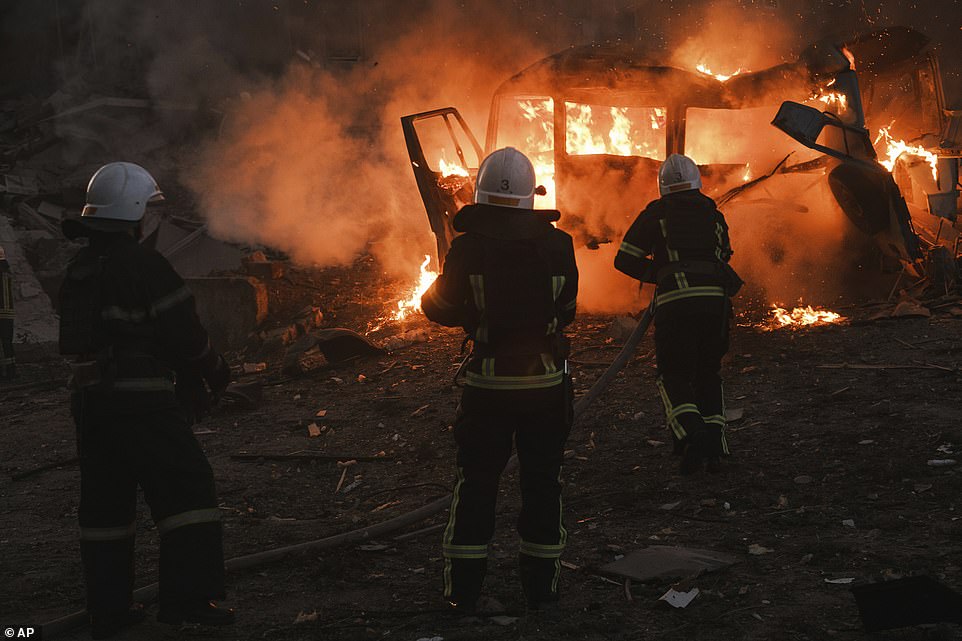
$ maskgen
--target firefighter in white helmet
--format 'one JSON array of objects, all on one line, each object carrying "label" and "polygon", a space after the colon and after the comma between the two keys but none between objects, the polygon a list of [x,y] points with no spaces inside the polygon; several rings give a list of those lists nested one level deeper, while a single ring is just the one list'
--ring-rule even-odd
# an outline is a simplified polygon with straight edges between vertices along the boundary
[{"label": "firefighter in white helmet", "polygon": [[14,327],[13,282],[12,273],[3,247],[0,245],[0,379],[8,379],[16,377],[15,358],[13,349]]},{"label": "firefighter in white helmet", "polygon": [[463,327],[474,346],[465,366],[464,390],[454,428],[458,469],[448,525],[443,535],[444,597],[459,610],[470,612],[476,608],[487,566],[488,544],[493,534],[499,479],[515,443],[520,465],[522,507],[518,521],[520,577],[529,608],[538,609],[557,601],[560,558],[567,536],[562,521],[560,470],[572,418],[571,387],[565,364],[567,349],[562,329],[574,319],[578,279],[571,236],[551,225],[561,217],[555,210],[534,210],[535,171],[525,155],[511,147],[492,152],[481,164],[476,181],[475,204],[465,206],[454,216],[453,227],[462,234],[453,240],[442,273],[422,298],[422,307],[428,318],[443,325]]},{"label": "firefighter in white helmet", "polygon": [[64,221],[64,233],[70,238],[86,237],[89,243],[70,261],[60,293],[60,351],[74,358],[72,405],[81,457],[80,542],[93,638],[108,638],[144,618],[141,611],[132,608],[133,562],[137,485],[141,487],[160,536],[159,621],[172,624],[192,623],[218,625],[233,623],[233,611],[216,607],[211,600],[224,597],[224,573],[220,517],[210,465],[192,433],[190,411],[178,398],[206,398],[205,380],[213,395],[224,391],[231,375],[225,361],[212,347],[196,313],[193,296],[165,258],[138,243],[146,204],[163,198],[156,182],[142,166],[116,161],[102,167],[91,177],[82,216]]},{"label": "firefighter in white helmet", "polygon": [[722,385],[720,375],[721,359],[727,351],[732,297],[742,282],[727,264],[732,254],[726,221],[713,200],[701,193],[701,177],[697,165],[687,156],[672,154],[661,165],[658,176],[660,198],[648,204],[628,230],[616,256],[615,267],[633,278],[657,284],[653,298],[658,385],[674,440],[676,453],[682,454],[681,472],[687,474],[701,470],[707,464],[709,471],[718,471],[721,456],[729,453],[724,431],[725,421]]}]

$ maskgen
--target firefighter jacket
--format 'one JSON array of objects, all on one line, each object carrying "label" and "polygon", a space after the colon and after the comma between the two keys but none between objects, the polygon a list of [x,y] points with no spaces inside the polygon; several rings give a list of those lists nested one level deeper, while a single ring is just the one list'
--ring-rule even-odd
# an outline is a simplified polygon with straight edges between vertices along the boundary
[{"label": "firefighter jacket", "polygon": [[469,387],[490,390],[528,390],[549,388],[562,384],[565,352],[561,330],[575,318],[578,276],[571,236],[550,224],[561,217],[555,210],[521,210],[477,204],[463,207],[453,219],[454,229],[462,234],[454,239],[444,263],[443,272],[422,298],[422,309],[428,318],[445,326],[462,326],[475,346],[467,362],[465,384]]},{"label": "firefighter jacket", "polygon": [[701,311],[709,312],[721,311],[741,281],[727,264],[732,254],[726,221],[712,199],[694,189],[664,196],[648,204],[628,230],[616,256],[615,268],[640,281],[656,283],[654,304],[659,312],[666,310],[690,312]]},{"label": "firefighter jacket", "polygon": [[219,357],[209,346],[208,336],[197,315],[193,296],[168,261],[155,251],[141,245],[129,234],[91,234],[90,243],[70,261],[60,293],[60,347],[63,354],[76,356],[74,388],[111,398],[109,405],[111,409],[140,411],[156,405],[173,405],[176,373],[182,372],[187,379],[209,370]]}]

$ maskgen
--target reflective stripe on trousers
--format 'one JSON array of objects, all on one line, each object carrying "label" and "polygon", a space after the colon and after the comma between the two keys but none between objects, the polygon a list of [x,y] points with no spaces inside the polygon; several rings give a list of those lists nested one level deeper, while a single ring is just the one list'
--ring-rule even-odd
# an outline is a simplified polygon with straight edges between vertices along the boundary
[{"label": "reflective stripe on trousers", "polygon": [[159,521],[156,525],[159,533],[163,535],[177,528],[202,523],[218,522],[222,519],[219,508],[203,508],[183,512],[169,516]]}]

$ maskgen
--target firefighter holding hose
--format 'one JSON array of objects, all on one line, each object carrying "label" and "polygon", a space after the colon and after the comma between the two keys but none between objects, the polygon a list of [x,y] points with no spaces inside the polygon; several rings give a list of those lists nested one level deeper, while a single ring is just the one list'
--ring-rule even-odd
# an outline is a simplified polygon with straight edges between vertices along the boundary
[{"label": "firefighter holding hose", "polygon": [[551,225],[561,216],[556,210],[534,210],[535,173],[529,158],[510,146],[493,152],[482,162],[478,172],[474,203],[461,208],[452,224],[461,235],[455,238],[445,259],[441,275],[422,298],[422,308],[429,319],[446,326],[463,327],[474,346],[466,362],[464,388],[454,428],[457,451],[457,474],[448,524],[443,534],[444,598],[459,611],[475,611],[487,567],[488,545],[494,531],[499,479],[516,445],[519,465],[522,506],[518,520],[520,577],[529,610],[541,609],[557,602],[561,555],[567,535],[563,525],[560,475],[564,447],[572,422],[571,385],[566,369],[567,346],[561,330],[574,320],[578,279],[571,236]]},{"label": "firefighter holding hose", "polygon": [[677,452],[682,455],[681,472],[687,475],[707,467],[711,471],[718,471],[721,456],[729,453],[725,432],[725,412],[720,371],[722,358],[727,351],[731,310],[730,297],[736,293],[742,282],[727,263],[732,255],[726,221],[713,200],[701,193],[701,174],[695,162],[684,155],[672,154],[661,165],[658,176],[660,198],[648,204],[629,228],[615,258],[615,268],[634,278],[657,285],[653,299],[658,385]]},{"label": "firefighter holding hose", "polygon": [[184,395],[183,382],[205,381],[215,396],[228,386],[230,371],[223,358],[210,347],[207,333],[197,317],[193,296],[165,258],[138,243],[147,203],[163,198],[155,180],[145,169],[133,163],[115,162],[103,166],[91,177],[81,218],[64,220],[63,229],[68,239],[86,237],[89,243],[70,261],[60,294],[60,351],[74,358],[71,401],[81,455],[80,543],[93,639],[109,638],[145,616],[132,606],[137,485],[142,488],[160,536],[158,621],[171,624],[225,625],[233,622],[233,611],[215,606],[211,600],[224,597],[224,572],[221,525],[210,464],[192,433],[189,416],[178,397],[198,398],[196,388]]}]

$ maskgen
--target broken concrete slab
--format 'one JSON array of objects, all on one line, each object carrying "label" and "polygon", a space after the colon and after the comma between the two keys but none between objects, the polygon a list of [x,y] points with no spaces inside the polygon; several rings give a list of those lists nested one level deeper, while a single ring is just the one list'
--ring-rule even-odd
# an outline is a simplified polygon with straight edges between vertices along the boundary
[{"label": "broken concrete slab", "polygon": [[603,572],[640,581],[666,577],[684,577],[700,572],[708,572],[725,568],[738,562],[738,557],[724,553],[709,550],[668,546],[650,546],[641,550],[637,550],[616,561],[606,564],[599,569]]},{"label": "broken concrete slab", "polygon": [[899,318],[924,317],[930,317],[931,313],[929,309],[917,302],[912,300],[903,300],[897,304],[891,315],[892,317]]},{"label": "broken concrete slab", "polygon": [[184,278],[206,276],[215,271],[234,271],[241,267],[242,251],[236,247],[210,237],[206,232],[206,226],[201,225],[190,230],[165,220],[161,220],[149,241],[152,247],[165,256],[180,275]]},{"label": "broken concrete slab", "polygon": [[268,308],[268,293],[266,287],[256,279],[243,277],[197,277],[184,279],[196,300],[198,315],[208,331],[213,347],[222,351],[238,349],[244,345],[250,333],[254,331],[267,316]]},{"label": "broken concrete slab", "polygon": [[45,292],[25,254],[20,239],[21,232],[14,230],[6,215],[0,214],[0,243],[3,247],[14,278],[15,341],[19,343],[56,343],[59,339],[59,318],[55,312],[49,296]]},{"label": "broken concrete slab", "polygon": [[385,350],[375,345],[366,338],[355,332],[344,328],[329,328],[314,332],[310,335],[315,339],[318,348],[328,361],[335,363],[357,357],[370,356],[380,356],[386,353]]},{"label": "broken concrete slab", "polygon": [[962,623],[962,595],[928,576],[917,576],[857,586],[851,589],[856,601],[860,617],[867,633],[910,626],[943,622]]}]

